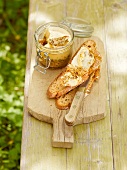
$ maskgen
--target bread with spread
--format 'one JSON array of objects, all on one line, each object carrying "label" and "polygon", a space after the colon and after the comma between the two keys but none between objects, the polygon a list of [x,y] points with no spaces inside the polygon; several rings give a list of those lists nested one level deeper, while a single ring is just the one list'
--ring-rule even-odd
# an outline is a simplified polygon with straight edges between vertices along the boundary
[{"label": "bread with spread", "polygon": [[73,99],[76,90],[73,92],[69,92],[71,91],[86,81],[93,72],[100,69],[101,58],[100,54],[97,50],[96,47],[96,43],[92,40],[87,40],[87,41],[83,43],[74,55],[69,63],[66,67],[64,71],[61,72],[49,86],[47,92],[47,96],[50,98],[57,98],[56,102],[58,103],[58,100],[60,100],[60,96],[62,98],[67,98],[68,104],[69,105],[70,105]]},{"label": "bread with spread", "polygon": [[[78,87],[70,91],[66,94],[62,96],[59,96],[61,97],[55,99],[55,104],[58,109],[63,110],[69,109],[71,105],[75,95],[78,89]],[[92,73],[90,77],[86,87],[85,88],[85,95],[86,97],[89,93],[90,95],[91,89],[92,87],[94,82],[99,80],[100,74],[100,69],[97,69],[96,71]]]}]

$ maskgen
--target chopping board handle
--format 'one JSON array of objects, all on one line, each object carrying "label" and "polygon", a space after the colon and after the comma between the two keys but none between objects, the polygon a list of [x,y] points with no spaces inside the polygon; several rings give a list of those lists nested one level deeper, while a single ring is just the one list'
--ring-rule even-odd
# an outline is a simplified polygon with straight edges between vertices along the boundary
[{"label": "chopping board handle", "polygon": [[68,126],[65,122],[65,112],[59,110],[59,111],[56,115],[55,113],[55,117],[53,119],[53,129],[52,144],[53,147],[71,148],[72,148],[74,141],[73,130],[73,126]]}]

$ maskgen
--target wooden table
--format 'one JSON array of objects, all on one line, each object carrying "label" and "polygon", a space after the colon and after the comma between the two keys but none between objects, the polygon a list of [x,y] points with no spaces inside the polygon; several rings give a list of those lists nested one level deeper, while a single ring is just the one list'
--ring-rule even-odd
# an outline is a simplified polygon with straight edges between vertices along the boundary
[{"label": "wooden table", "polygon": [[[28,27],[27,59],[25,86],[24,118],[23,121],[22,144],[21,153],[21,170],[127,170],[127,113],[127,65],[127,1],[115,0],[92,0],[94,1],[86,0],[67,0],[30,0],[29,18]],[[38,121],[28,113],[27,107],[29,84],[33,70],[35,59],[33,56],[36,56],[35,51],[31,50],[35,47],[33,35],[35,30],[40,24],[52,21],[56,21],[60,22],[65,16],[70,16],[90,20],[94,27],[94,31],[93,35],[99,37],[104,44],[107,63],[107,73],[106,82],[107,86],[106,95],[106,117],[99,121],[87,124],[78,125],[74,127],[74,144],[72,149],[58,148],[53,148],[51,144],[52,129],[52,125],[47,123]]]}]

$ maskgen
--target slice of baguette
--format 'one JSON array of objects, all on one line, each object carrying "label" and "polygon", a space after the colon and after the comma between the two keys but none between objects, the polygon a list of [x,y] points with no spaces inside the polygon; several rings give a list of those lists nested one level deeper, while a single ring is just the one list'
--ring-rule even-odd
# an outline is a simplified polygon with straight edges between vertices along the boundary
[{"label": "slice of baguette", "polygon": [[[72,90],[66,94],[60,97],[55,100],[55,104],[58,109],[63,110],[69,109],[71,105],[75,95],[78,89],[78,87]],[[90,78],[89,82],[86,87],[85,94],[86,92],[86,95],[90,94],[91,90],[92,87],[94,82],[99,80],[100,74],[100,68],[97,69],[99,70],[97,70],[93,73],[92,74]]]},{"label": "slice of baguette", "polygon": [[[90,74],[96,70],[97,70],[100,65],[101,60],[101,56],[100,56],[99,52],[96,51],[96,43],[92,40],[88,40],[80,46],[80,47],[72,58],[71,60],[63,72],[61,72],[56,79],[52,82],[48,88],[47,92],[47,96],[50,98],[59,98],[59,97],[64,95],[78,86],[84,82],[88,79]],[[89,53],[89,59],[91,55],[91,58],[95,57],[94,58],[94,63],[90,66],[89,70],[87,70],[80,66],[78,67],[76,66],[75,68],[72,64],[71,66],[73,60],[78,53],[81,49],[83,47],[84,47],[88,49]],[[75,78],[76,83],[72,83],[71,85],[67,83],[66,85],[66,80],[68,83],[68,79],[70,79],[70,76],[75,77],[74,80]]]},{"label": "slice of baguette", "polygon": [[77,88],[76,88],[72,90],[66,94],[56,99],[55,102],[56,107],[61,110],[65,110],[69,108],[70,108],[72,102],[77,91]]}]

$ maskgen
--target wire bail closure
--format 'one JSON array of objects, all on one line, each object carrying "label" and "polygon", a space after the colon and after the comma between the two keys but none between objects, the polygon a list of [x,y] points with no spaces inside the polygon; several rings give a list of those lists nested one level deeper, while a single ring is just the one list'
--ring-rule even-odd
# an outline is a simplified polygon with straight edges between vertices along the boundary
[{"label": "wire bail closure", "polygon": [[46,70],[49,68],[51,60],[49,56],[48,57],[48,53],[45,52],[44,54],[45,58],[44,58],[46,61],[46,66],[45,67],[41,65],[40,66],[39,58],[41,58],[41,51],[39,48],[37,51],[36,63],[34,67],[35,70],[43,74],[46,74]]}]

